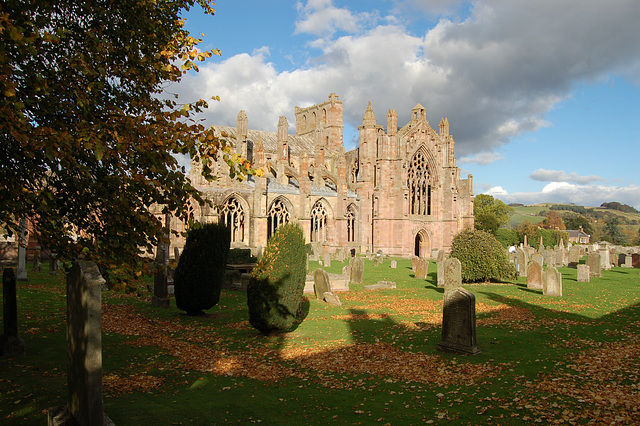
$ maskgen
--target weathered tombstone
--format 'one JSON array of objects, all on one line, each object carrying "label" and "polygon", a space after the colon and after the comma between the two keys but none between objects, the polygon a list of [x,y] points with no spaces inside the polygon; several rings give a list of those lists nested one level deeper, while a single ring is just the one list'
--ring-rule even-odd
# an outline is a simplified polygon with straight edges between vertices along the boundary
[{"label": "weathered tombstone", "polygon": [[443,260],[444,261],[439,261],[436,263],[437,271],[437,287],[444,287],[444,281],[445,283],[444,277],[444,265],[445,261]]},{"label": "weathered tombstone", "polygon": [[568,262],[568,266],[571,268],[577,268],[580,258],[580,248],[577,246],[572,246],[570,250],[569,249]]},{"label": "weathered tombstone", "polygon": [[588,265],[578,265],[577,268],[577,281],[580,282],[590,282],[590,269]]},{"label": "weathered tombstone", "polygon": [[374,256],[373,261],[374,266],[379,266],[383,263],[383,259],[384,259],[383,255],[379,253],[378,253]]},{"label": "weathered tombstone", "polygon": [[531,257],[531,261],[534,261],[537,262],[542,268],[544,264],[544,258],[540,253],[536,253]]},{"label": "weathered tombstone", "polygon": [[102,286],[105,281],[100,274],[98,267],[94,262],[76,261],[67,277],[67,357],[68,361],[67,378],[68,396],[66,410],[55,408],[49,409],[49,424],[56,424],[54,417],[63,417],[62,411],[68,411],[80,425],[102,425],[106,420],[110,423],[103,411],[103,406],[101,328],[101,300]]},{"label": "weathered tombstone", "polygon": [[545,247],[543,241],[543,237],[541,234],[540,238],[540,242],[538,251],[541,252],[545,250]]},{"label": "weathered tombstone", "polygon": [[526,251],[521,248],[518,248],[516,252],[516,268],[520,277],[526,277],[526,267],[528,263],[528,255]]},{"label": "weathered tombstone", "polygon": [[429,262],[426,258],[419,258],[416,268],[415,277],[417,279],[426,279],[428,274],[428,270]]},{"label": "weathered tombstone", "polygon": [[601,265],[600,254],[596,253],[589,253],[587,256],[586,265],[588,265],[590,269],[590,277],[602,277],[601,269]]},{"label": "weathered tombstone", "polygon": [[364,290],[368,290],[370,291],[374,290],[387,289],[396,289],[397,287],[396,283],[391,281],[379,281],[377,284],[367,285],[363,287]]},{"label": "weathered tombstone", "polygon": [[33,262],[33,271],[42,272],[41,255],[41,248],[40,246],[36,246],[34,253]]},{"label": "weathered tombstone", "polygon": [[176,262],[179,260],[180,255],[180,251],[178,247],[174,247],[174,258]]},{"label": "weathered tombstone", "polygon": [[325,251],[323,254],[323,263],[325,267],[330,267],[331,265],[331,258],[330,253]]},{"label": "weathered tombstone", "polygon": [[17,280],[13,268],[5,268],[3,272],[3,334],[0,340],[0,356],[4,356],[11,357],[24,355],[25,351],[24,341],[18,336],[17,301]]},{"label": "weathered tombstone", "polygon": [[335,306],[342,306],[340,299],[339,299],[338,295],[335,294],[331,292],[325,292],[322,296],[323,299],[327,304]]},{"label": "weathered tombstone", "polygon": [[462,286],[461,269],[461,262],[456,258],[450,258],[444,261],[444,281],[445,293],[452,291]]},{"label": "weathered tombstone", "polygon": [[558,266],[563,266],[565,257],[564,254],[564,250],[562,250],[558,249],[555,253],[555,265]]},{"label": "weathered tombstone", "polygon": [[624,263],[623,267],[630,268],[634,267],[633,266],[632,260],[632,255],[628,254],[626,255],[625,256]]},{"label": "weathered tombstone", "polygon": [[475,296],[463,288],[459,287],[451,291],[445,291],[443,309],[442,334],[442,340],[437,346],[438,350],[446,352],[460,353],[476,355],[482,353],[477,344],[475,304]]},{"label": "weathered tombstone", "polygon": [[324,270],[319,268],[314,271],[314,291],[317,299],[322,300],[324,299],[324,294],[331,291],[330,279],[328,273]]},{"label": "weathered tombstone", "polygon": [[355,284],[363,284],[364,272],[364,259],[361,257],[353,257],[351,261],[351,266],[350,283]]},{"label": "weathered tombstone", "polygon": [[165,214],[165,238],[166,242],[160,242],[157,249],[156,260],[155,258],[156,273],[154,277],[154,294],[152,298],[152,305],[159,307],[170,307],[170,301],[168,293],[168,284],[167,271],[169,263],[169,234],[170,214]]},{"label": "weathered tombstone", "polygon": [[549,267],[543,274],[543,295],[550,296],[555,296],[562,297],[562,276],[560,272],[554,267]]},{"label": "weathered tombstone", "polygon": [[390,268],[392,269],[396,269],[397,267],[397,261],[395,260],[391,260],[390,264]]},{"label": "weathered tombstone", "polygon": [[415,256],[411,257],[412,267],[411,271],[415,273],[416,271],[417,266],[419,259],[419,257]]},{"label": "weathered tombstone", "polygon": [[437,262],[441,262],[445,260],[445,251],[441,249],[439,249],[437,255],[436,260]]},{"label": "weathered tombstone", "polygon": [[611,270],[610,252],[609,248],[605,248],[600,250],[600,254],[601,268],[604,270]]},{"label": "weathered tombstone", "polygon": [[342,269],[342,275],[349,277],[351,273],[351,266],[349,265],[344,265]]},{"label": "weathered tombstone", "polygon": [[537,261],[532,260],[529,264],[527,268],[527,288],[532,289],[543,289],[542,276],[543,272],[542,267]]},{"label": "weathered tombstone", "polygon": [[632,259],[632,267],[635,268],[640,268],[640,254],[636,253],[634,253],[631,255]]},{"label": "weathered tombstone", "polygon": [[17,252],[18,256],[17,261],[17,269],[15,274],[17,281],[24,282],[28,280],[26,265],[27,234],[26,221],[25,219],[21,219],[20,222],[21,231],[18,240],[18,245]]},{"label": "weathered tombstone", "polygon": [[543,264],[549,266],[555,266],[555,260],[556,260],[553,252],[549,250],[545,250],[543,253]]}]

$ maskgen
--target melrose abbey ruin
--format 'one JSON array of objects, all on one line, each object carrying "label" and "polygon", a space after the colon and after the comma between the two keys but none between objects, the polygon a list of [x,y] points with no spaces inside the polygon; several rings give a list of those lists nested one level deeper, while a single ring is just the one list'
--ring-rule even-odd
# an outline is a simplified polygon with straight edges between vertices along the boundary
[{"label": "melrose abbey ruin", "polygon": [[[454,139],[449,133],[449,121],[441,119],[438,133],[429,124],[424,106],[418,104],[411,110],[411,120],[399,129],[396,110],[388,110],[386,129],[378,123],[370,103],[365,112],[359,131],[359,146],[351,151],[345,151],[343,143],[343,105],[337,94],[331,94],[325,102],[308,107],[295,109],[295,135],[289,135],[287,117],[280,116],[276,133],[249,129],[247,116],[243,110],[238,113],[236,127],[215,126],[217,132],[234,136],[234,150],[265,171],[264,177],[253,176],[241,183],[228,177],[223,161],[215,166],[219,180],[207,182],[200,175],[202,166],[194,161],[191,166],[191,181],[216,207],[189,205],[194,220],[202,222],[225,222],[232,229],[232,247],[251,247],[254,251],[266,246],[268,239],[281,224],[294,221],[301,225],[307,242],[312,244],[314,251],[373,253],[381,250],[384,254],[396,256],[430,256],[434,249],[449,249],[454,235],[464,228],[474,227],[472,177],[461,179],[454,152]],[[172,240],[172,246],[183,247],[184,236]],[[182,231],[185,225],[173,220],[172,229]]]}]

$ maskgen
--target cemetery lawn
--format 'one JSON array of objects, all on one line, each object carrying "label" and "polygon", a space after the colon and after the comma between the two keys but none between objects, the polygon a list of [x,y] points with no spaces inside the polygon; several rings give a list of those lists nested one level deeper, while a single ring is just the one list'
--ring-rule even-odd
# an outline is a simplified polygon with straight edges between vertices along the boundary
[{"label": "cemetery lawn", "polygon": [[[388,279],[397,283],[396,290],[363,291],[363,286],[352,286],[351,292],[339,294],[343,307],[330,306],[309,296],[303,305],[307,316],[291,333],[264,337],[249,325],[245,293],[223,289],[220,303],[203,317],[188,317],[176,308],[174,299],[168,309],[152,307],[144,282],[137,284],[141,295],[103,292],[103,365],[104,409],[116,425],[225,424],[472,424],[640,424],[640,276],[637,269],[614,268],[588,283],[577,283],[575,269],[562,268],[564,297],[544,297],[541,292],[527,289],[524,277],[513,283],[463,285],[476,296],[477,340],[482,353],[473,357],[437,352],[441,329],[443,290],[436,287],[435,262],[430,262],[427,280],[415,280],[408,259],[398,259],[398,269],[391,269],[387,258],[380,267],[365,260],[365,285]],[[64,277],[32,272],[29,267],[29,283],[18,283],[19,334],[25,342],[27,356],[0,359],[0,423],[16,425],[46,424],[46,408],[66,404],[66,355],[65,336],[66,298]],[[328,272],[339,273],[343,264],[334,261]],[[310,272],[318,266],[311,261]]]}]

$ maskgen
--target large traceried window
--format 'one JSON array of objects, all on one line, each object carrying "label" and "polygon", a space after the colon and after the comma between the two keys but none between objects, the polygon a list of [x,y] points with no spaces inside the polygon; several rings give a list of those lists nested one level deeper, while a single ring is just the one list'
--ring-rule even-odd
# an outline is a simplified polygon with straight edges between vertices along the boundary
[{"label": "large traceried window", "polygon": [[346,215],[347,237],[347,242],[355,242],[356,230],[356,211],[354,206],[350,205],[347,210]]},{"label": "large traceried window", "polygon": [[290,220],[290,214],[285,204],[281,199],[276,199],[272,204],[269,210],[267,219],[268,229],[267,238],[270,238],[275,232],[278,227],[289,222]]},{"label": "large traceried window", "polygon": [[221,211],[221,221],[231,229],[231,242],[244,242],[245,238],[245,213],[238,199],[234,197],[230,197],[225,203]]},{"label": "large traceried window", "polygon": [[413,158],[409,167],[408,174],[407,184],[409,191],[409,213],[417,215],[431,215],[431,190],[432,190],[429,171],[426,158],[424,152],[418,151]]},{"label": "large traceried window", "polygon": [[317,201],[311,211],[311,229],[310,242],[323,242],[327,241],[327,214],[326,210],[320,201]]}]

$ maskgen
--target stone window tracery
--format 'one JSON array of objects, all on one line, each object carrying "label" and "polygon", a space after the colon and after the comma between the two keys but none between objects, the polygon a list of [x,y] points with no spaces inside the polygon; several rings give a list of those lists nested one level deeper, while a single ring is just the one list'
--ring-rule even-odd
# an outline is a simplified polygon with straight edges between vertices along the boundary
[{"label": "stone window tracery", "polygon": [[238,199],[234,197],[230,197],[225,203],[221,211],[221,221],[231,229],[231,242],[244,242],[245,238],[245,213]]},{"label": "stone window tracery", "polygon": [[432,191],[430,176],[427,161],[424,152],[418,151],[412,160],[408,171],[407,186],[409,190],[409,213],[417,215],[431,215],[431,189]]},{"label": "stone window tracery", "polygon": [[323,242],[327,241],[327,213],[324,207],[320,201],[317,201],[311,211],[311,229],[310,242]]},{"label": "stone window tracery", "polygon": [[355,208],[351,204],[346,213],[347,237],[347,242],[355,242],[356,230],[356,215]]},{"label": "stone window tracery", "polygon": [[277,199],[277,200],[273,202],[269,210],[267,217],[268,230],[267,238],[270,238],[275,232],[278,227],[289,222],[290,220],[290,214],[285,204],[281,199]]}]

